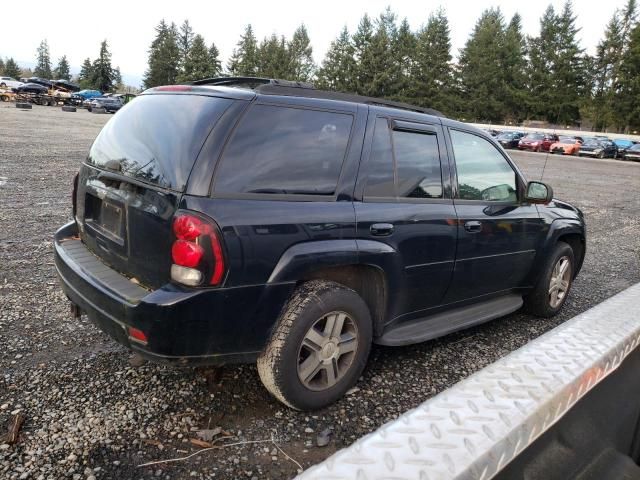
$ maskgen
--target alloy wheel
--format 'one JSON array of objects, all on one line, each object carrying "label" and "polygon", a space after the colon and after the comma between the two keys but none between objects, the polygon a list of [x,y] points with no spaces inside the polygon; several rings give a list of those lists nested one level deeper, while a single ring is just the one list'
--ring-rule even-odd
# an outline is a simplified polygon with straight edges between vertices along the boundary
[{"label": "alloy wheel", "polygon": [[358,332],[356,324],[352,318],[345,312],[337,311],[326,314],[315,322],[304,336],[299,350],[297,372],[300,380],[306,388],[315,391],[321,391],[331,388],[343,378],[350,368],[356,355],[358,344]]},{"label": "alloy wheel", "polygon": [[553,269],[549,285],[549,302],[551,307],[555,309],[564,301],[569,289],[571,276],[571,260],[566,256],[562,256],[557,261]]}]

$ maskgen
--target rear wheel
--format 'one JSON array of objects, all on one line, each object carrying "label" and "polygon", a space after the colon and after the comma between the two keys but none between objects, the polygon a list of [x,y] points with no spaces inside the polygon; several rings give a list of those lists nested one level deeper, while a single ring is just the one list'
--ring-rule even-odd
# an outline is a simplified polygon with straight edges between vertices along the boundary
[{"label": "rear wheel", "polygon": [[561,241],[556,244],[546,263],[542,273],[534,290],[525,297],[525,309],[529,312],[536,315],[544,317],[551,317],[558,313],[565,302],[573,282],[573,275],[575,267],[575,260],[572,248],[567,244]]},{"label": "rear wheel", "polygon": [[334,402],[355,384],[365,366],[372,339],[371,317],[367,305],[355,291],[334,282],[315,280],[303,284],[295,291],[280,317],[278,324],[267,345],[257,361],[259,375],[267,390],[279,400],[292,408],[303,410],[319,409]]},{"label": "rear wheel", "polygon": [[601,152],[596,156],[600,159],[603,159],[605,156],[605,152],[603,151]]}]

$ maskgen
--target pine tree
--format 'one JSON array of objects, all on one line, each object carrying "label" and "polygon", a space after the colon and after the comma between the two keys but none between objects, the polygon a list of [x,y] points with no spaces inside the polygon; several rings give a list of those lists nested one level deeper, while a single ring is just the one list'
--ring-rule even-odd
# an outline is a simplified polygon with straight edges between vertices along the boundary
[{"label": "pine tree", "polygon": [[214,77],[219,74],[219,65],[215,64],[210,51],[206,46],[204,38],[200,35],[196,34],[184,62],[183,71],[178,77],[178,82],[182,83],[197,80]]},{"label": "pine tree", "polygon": [[179,73],[180,61],[180,49],[178,43],[178,33],[175,24],[167,25],[163,19],[156,28],[156,36],[151,45],[149,53],[148,67],[143,79],[144,88],[149,88],[160,85],[174,84]]},{"label": "pine tree", "polygon": [[332,41],[320,68],[317,74],[317,83],[319,88],[343,92],[351,92],[355,90],[353,81],[356,66],[354,58],[355,49],[352,43],[347,27],[345,25],[336,40]]},{"label": "pine tree", "polygon": [[5,64],[2,58],[0,56],[0,75],[4,75]]},{"label": "pine tree", "polygon": [[528,87],[530,94],[527,108],[530,118],[548,118],[548,112],[547,107],[552,100],[551,96],[553,87],[552,70],[555,64],[553,60],[556,54],[557,30],[557,18],[553,6],[549,5],[540,19],[540,31],[538,37],[529,37],[527,41],[527,48],[529,55],[529,59],[527,71]]},{"label": "pine tree", "polygon": [[57,79],[63,79],[68,81],[71,79],[70,68],[66,55],[64,55],[59,59],[58,64],[53,73],[53,76]]},{"label": "pine tree", "polygon": [[392,48],[392,39],[389,35],[390,25],[383,23],[382,17],[377,26],[375,33],[372,38],[370,46],[361,67],[369,72],[371,76],[370,81],[361,87],[361,93],[368,96],[393,98],[396,92],[394,88],[394,60]]},{"label": "pine tree", "polygon": [[504,118],[505,108],[505,93],[504,75],[502,69],[502,49],[505,28],[503,16],[500,9],[492,8],[484,11],[477,22],[471,35],[460,54],[459,65],[460,84],[465,101],[466,110],[470,118],[479,121],[499,122]]},{"label": "pine tree", "polygon": [[422,106],[433,108],[448,114],[452,114],[455,107],[453,103],[453,77],[450,31],[448,20],[443,10],[440,9],[430,15],[426,25],[419,30],[416,36],[416,46],[412,71],[412,78],[410,96],[412,102]]},{"label": "pine tree", "polygon": [[373,25],[368,15],[366,13],[360,21],[357,29],[352,38],[354,50],[355,66],[353,79],[352,79],[355,92],[359,94],[368,94],[371,90],[371,86],[373,82],[373,61],[372,57],[371,46],[374,34]]},{"label": "pine tree", "polygon": [[245,31],[233,52],[232,56],[228,64],[228,70],[232,76],[257,76],[259,67],[258,48],[258,43],[253,31],[252,27],[249,23],[245,29]]},{"label": "pine tree", "polygon": [[51,64],[50,58],[49,47],[46,39],[42,40],[37,50],[37,55],[36,66],[34,70],[35,76],[47,79],[49,79],[52,77]]},{"label": "pine tree", "polygon": [[83,63],[78,77],[78,81],[81,87],[86,89],[93,88],[92,82],[93,72],[93,66],[91,62],[90,58],[86,58]]},{"label": "pine tree", "polygon": [[629,38],[629,42],[624,54],[621,65],[620,74],[620,91],[618,95],[618,101],[625,127],[624,132],[635,132],[640,129],[640,94],[640,23],[637,23],[634,28],[630,31]]},{"label": "pine tree", "polygon": [[178,40],[178,44],[180,51],[180,56],[182,65],[184,66],[184,63],[193,43],[195,35],[189,21],[185,19],[182,25],[181,24]]},{"label": "pine tree", "polygon": [[294,33],[292,39],[288,44],[289,60],[289,74],[288,79],[302,81],[306,81],[310,80],[315,70],[315,66],[312,55],[312,49],[306,27],[303,24],[298,27]]},{"label": "pine tree", "polygon": [[94,88],[103,92],[111,92],[115,86],[114,77],[114,71],[111,62],[111,55],[108,49],[108,44],[106,39],[101,42],[99,57],[93,62],[92,67],[91,83]]},{"label": "pine tree", "polygon": [[113,70],[113,85],[114,90],[118,91],[122,91],[124,88],[121,72],[119,67],[115,67]]},{"label": "pine tree", "polygon": [[502,57],[502,66],[505,88],[505,119],[517,123],[521,122],[526,117],[527,111],[526,106],[528,102],[526,86],[526,41],[522,32],[522,24],[520,15],[516,13],[512,18],[506,28],[504,36],[504,42],[501,49]]},{"label": "pine tree", "polygon": [[259,47],[257,56],[259,61],[258,70],[258,75],[270,78],[288,78],[291,74],[289,60],[289,53],[287,50],[287,44],[284,36],[279,37],[273,33],[269,38],[264,38]]},{"label": "pine tree", "polygon": [[4,75],[11,77],[15,79],[20,79],[21,75],[21,70],[18,65],[14,60],[14,59],[10,57],[6,61],[4,68]]},{"label": "pine tree", "polygon": [[411,95],[411,87],[413,80],[411,76],[414,68],[414,61],[417,46],[416,37],[411,30],[408,20],[404,18],[399,27],[394,41],[391,47],[394,61],[393,82],[393,93],[392,98],[399,101],[408,101]]},{"label": "pine tree", "polygon": [[212,76],[220,76],[222,73],[222,66],[221,61],[219,57],[220,53],[215,43],[211,43],[211,45],[209,48],[209,56],[211,67],[212,67],[211,72]]}]

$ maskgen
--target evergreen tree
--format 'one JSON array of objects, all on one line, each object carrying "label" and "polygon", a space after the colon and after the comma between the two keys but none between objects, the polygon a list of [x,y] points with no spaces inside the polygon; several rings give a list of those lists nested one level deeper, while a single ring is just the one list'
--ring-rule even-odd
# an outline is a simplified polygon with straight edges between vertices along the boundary
[{"label": "evergreen tree", "polygon": [[149,88],[160,85],[175,84],[179,73],[180,61],[180,49],[178,43],[178,32],[174,23],[168,26],[163,19],[156,28],[156,36],[151,45],[149,53],[148,67],[143,79],[144,88]]},{"label": "evergreen tree", "polygon": [[213,76],[218,76],[222,75],[222,66],[221,61],[219,57],[220,53],[214,42],[209,48],[209,56],[211,67],[212,67],[211,72]]},{"label": "evergreen tree", "polygon": [[114,90],[119,91],[123,90],[124,86],[120,69],[119,67],[115,67],[113,70],[113,80]]},{"label": "evergreen tree", "polygon": [[49,51],[49,47],[46,39],[42,40],[37,50],[37,55],[36,66],[34,70],[35,76],[47,79],[50,79],[52,76],[50,55]]},{"label": "evergreen tree", "polygon": [[483,12],[460,55],[459,64],[460,86],[463,94],[465,107],[468,115],[472,120],[495,122],[501,121],[504,117],[506,92],[502,67],[502,49],[505,28],[503,16],[499,8],[491,8]]},{"label": "evergreen tree", "polygon": [[417,46],[416,37],[411,30],[408,20],[404,18],[399,27],[391,48],[394,61],[393,82],[393,93],[392,98],[399,101],[408,101],[411,95],[411,86],[414,79],[411,77],[414,65],[414,61]]},{"label": "evergreen tree", "polygon": [[86,58],[83,63],[78,77],[78,81],[81,87],[86,89],[93,88],[92,82],[93,72],[93,67],[90,58]]},{"label": "evergreen tree", "polygon": [[620,91],[618,97],[618,102],[625,128],[625,132],[635,131],[640,130],[640,96],[640,23],[637,23],[631,31],[629,35],[629,42],[624,54],[621,65],[620,74]]},{"label": "evergreen tree", "polygon": [[54,79],[60,79],[69,80],[71,79],[70,68],[66,55],[64,55],[59,59],[58,64],[53,73]]},{"label": "evergreen tree", "polygon": [[527,109],[531,118],[546,118],[548,113],[546,108],[552,100],[552,69],[554,65],[553,60],[556,50],[557,33],[556,26],[556,15],[553,6],[549,5],[540,19],[540,34],[536,37],[528,37],[527,48],[529,55],[527,74],[528,82],[528,90],[531,92]]},{"label": "evergreen tree", "polygon": [[91,84],[94,88],[103,92],[109,92],[113,90],[116,85],[114,81],[114,70],[111,64],[111,55],[108,49],[108,44],[106,40],[101,41],[99,56],[92,64],[91,79]]},{"label": "evergreen tree", "polygon": [[410,95],[411,101],[418,105],[433,108],[448,114],[452,114],[454,109],[453,100],[453,76],[451,49],[450,30],[448,20],[443,10],[440,9],[430,15],[426,25],[419,30],[416,36],[416,46],[412,71],[412,79]]},{"label": "evergreen tree", "polygon": [[233,52],[228,64],[228,70],[232,76],[257,76],[259,67],[258,48],[258,43],[253,31],[252,26],[249,24]]},{"label": "evergreen tree", "polygon": [[522,31],[521,15],[515,13],[506,28],[504,36],[504,42],[501,50],[502,54],[502,66],[505,88],[505,119],[513,122],[518,123],[526,117],[527,111],[526,106],[528,102],[526,86],[526,41]]},{"label": "evergreen tree", "polygon": [[292,39],[288,44],[289,59],[290,63],[289,68],[289,75],[287,78],[293,80],[306,81],[310,80],[315,70],[315,66],[312,55],[312,49],[306,27],[302,24],[294,33]]},{"label": "evergreen tree", "polygon": [[14,59],[10,57],[6,61],[4,68],[4,75],[11,77],[15,79],[20,79],[21,75],[21,70],[18,65],[14,60]]},{"label": "evergreen tree", "polygon": [[192,44],[185,59],[183,67],[183,71],[178,77],[178,82],[182,83],[197,80],[214,77],[219,74],[219,65],[215,64],[210,51],[206,46],[204,38],[198,34],[194,36]]},{"label": "evergreen tree", "polygon": [[257,56],[259,61],[257,72],[261,76],[272,78],[288,78],[292,73],[289,68],[289,53],[287,49],[287,44],[284,36],[278,37],[274,33],[268,38],[264,38],[260,45]]},{"label": "evergreen tree", "polygon": [[0,58],[0,75],[4,75],[5,64],[1,56]]},{"label": "evergreen tree", "polygon": [[345,26],[340,33],[336,40],[332,41],[329,49],[317,74],[317,81],[319,88],[343,92],[351,92],[355,90],[353,81],[355,74],[355,70],[356,64],[354,58],[355,49],[352,43],[347,27]]},{"label": "evergreen tree", "polygon": [[183,66],[187,56],[192,46],[194,39],[195,35],[189,21],[185,19],[182,25],[181,24],[178,40],[178,46],[179,46],[181,62]]},{"label": "evergreen tree", "polygon": [[371,90],[371,86],[373,82],[373,63],[371,48],[374,34],[373,25],[368,15],[366,13],[360,21],[357,29],[353,36],[353,41],[355,64],[354,75],[352,79],[355,93],[367,95]]},{"label": "evergreen tree", "polygon": [[390,24],[385,24],[384,20],[382,16],[379,21],[366,56],[365,60],[361,66],[369,71],[371,77],[369,82],[361,86],[361,93],[368,96],[392,98],[395,94],[394,75],[395,60],[393,56],[392,45],[392,39],[389,35],[389,32],[394,33]]}]

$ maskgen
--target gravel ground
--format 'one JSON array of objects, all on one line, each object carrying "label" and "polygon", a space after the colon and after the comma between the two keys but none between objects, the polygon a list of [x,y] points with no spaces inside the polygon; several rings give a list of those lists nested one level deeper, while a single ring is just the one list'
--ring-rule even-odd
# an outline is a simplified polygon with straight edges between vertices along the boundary
[{"label": "gravel ground", "polygon": [[[585,212],[589,231],[588,252],[583,269],[561,314],[554,319],[542,319],[518,313],[438,340],[403,348],[374,347],[366,372],[351,393],[331,407],[312,414],[291,411],[272,399],[261,386],[254,366],[227,367],[220,387],[209,386],[202,371],[150,365],[131,367],[128,353],[84,320],[73,320],[54,273],[51,238],[56,228],[69,219],[72,178],[96,134],[109,116],[85,112],[65,113],[51,107],[34,107],[32,111],[19,111],[11,105],[0,105],[0,364],[0,436],[14,414],[21,412],[27,417],[17,445],[0,444],[0,479],[208,478],[236,479],[291,478],[298,468],[289,456],[306,468],[409,409],[571,317],[640,280],[640,164],[549,157],[543,178],[554,186],[557,196],[578,205]],[[185,456],[200,449],[190,442],[202,428],[218,432],[219,444],[260,441],[208,451],[181,462],[138,467],[147,461]],[[540,178],[546,155],[514,153],[513,157],[530,178]],[[316,436],[325,429],[333,430],[327,447],[316,447]]]}]

